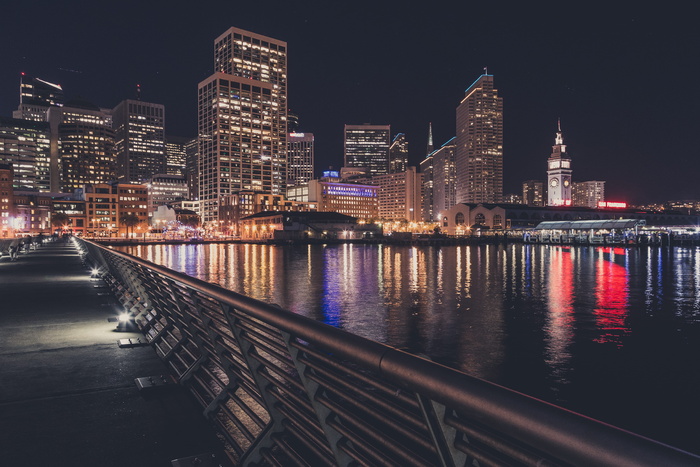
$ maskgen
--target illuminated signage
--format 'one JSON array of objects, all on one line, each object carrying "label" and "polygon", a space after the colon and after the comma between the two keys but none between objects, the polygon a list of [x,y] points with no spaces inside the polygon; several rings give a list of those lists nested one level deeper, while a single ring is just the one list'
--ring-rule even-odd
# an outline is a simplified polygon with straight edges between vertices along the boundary
[{"label": "illuminated signage", "polygon": [[628,203],[624,202],[613,202],[599,201],[598,204],[598,208],[626,208]]},{"label": "illuminated signage", "polygon": [[339,178],[339,171],[324,171],[323,173],[323,177],[328,178]]},{"label": "illuminated signage", "polygon": [[303,138],[305,135],[305,133],[290,133],[289,136],[292,137],[296,137]]}]

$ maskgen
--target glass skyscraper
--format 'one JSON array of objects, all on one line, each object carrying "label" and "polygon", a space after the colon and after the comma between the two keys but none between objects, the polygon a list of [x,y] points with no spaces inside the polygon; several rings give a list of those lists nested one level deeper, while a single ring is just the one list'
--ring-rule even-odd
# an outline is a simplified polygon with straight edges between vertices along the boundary
[{"label": "glass skyscraper", "polygon": [[390,125],[347,125],[346,123],[344,133],[344,163],[345,167],[363,167],[368,169],[368,175],[372,176],[389,173],[390,137]]}]

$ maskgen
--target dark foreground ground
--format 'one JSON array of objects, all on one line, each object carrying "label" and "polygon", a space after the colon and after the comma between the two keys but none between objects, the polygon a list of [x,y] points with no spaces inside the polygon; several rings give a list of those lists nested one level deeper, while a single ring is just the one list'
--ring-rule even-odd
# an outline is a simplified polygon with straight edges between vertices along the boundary
[{"label": "dark foreground ground", "polygon": [[16,467],[25,466],[127,466],[170,467],[171,461],[207,452],[220,452],[220,443],[199,409],[181,388],[174,387],[148,394],[139,392],[134,378],[165,374],[166,369],[151,347],[119,348],[118,339],[142,337],[138,333],[116,332],[115,323],[107,321],[121,310],[119,304],[101,283],[91,279],[72,243],[58,242],[21,255],[12,263],[7,256],[0,257],[0,465]]}]

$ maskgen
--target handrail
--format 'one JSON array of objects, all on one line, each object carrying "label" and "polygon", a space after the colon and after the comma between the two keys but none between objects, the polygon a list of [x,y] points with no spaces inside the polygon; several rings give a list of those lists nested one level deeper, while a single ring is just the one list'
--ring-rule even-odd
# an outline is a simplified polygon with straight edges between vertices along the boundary
[{"label": "handrail", "polygon": [[76,241],[131,313],[138,316],[141,329],[161,358],[170,366],[178,382],[189,389],[222,435],[231,461],[241,465],[286,465],[299,462],[311,465],[472,465],[529,465],[700,466],[700,457],[538,400],[441,365],[138,258],[82,239]]}]

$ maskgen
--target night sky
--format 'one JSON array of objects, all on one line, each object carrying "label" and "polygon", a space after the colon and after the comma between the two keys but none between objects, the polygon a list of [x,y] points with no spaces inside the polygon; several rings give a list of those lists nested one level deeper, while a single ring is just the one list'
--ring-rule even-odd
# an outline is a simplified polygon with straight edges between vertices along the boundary
[{"label": "night sky", "polygon": [[158,1],[83,2],[69,1],[6,2],[1,11],[0,115],[8,117],[17,106],[20,71],[62,85],[68,98],[80,96],[102,107],[112,107],[125,98],[135,98],[136,84],[141,84],[143,100],[166,105],[166,134],[196,137],[196,85],[213,73],[213,40],[232,25],[288,42],[289,108],[300,117],[300,130],[316,134],[316,171],[342,166],[343,124],[392,124],[392,133],[405,132],[414,166],[425,156],[428,125],[432,121],[436,148],[455,135],[455,109],[469,87],[487,67],[504,102],[504,172],[506,192],[520,193],[522,180],[546,178],[546,160],[553,146],[558,117],[573,161],[573,181],[606,180],[606,199],[639,203],[700,198],[700,160],[696,135],[700,129],[699,55],[700,29],[688,7],[672,8],[672,4],[625,7],[611,3],[563,2],[545,7],[534,2],[478,2],[391,2],[249,2],[236,1],[182,2]]}]

